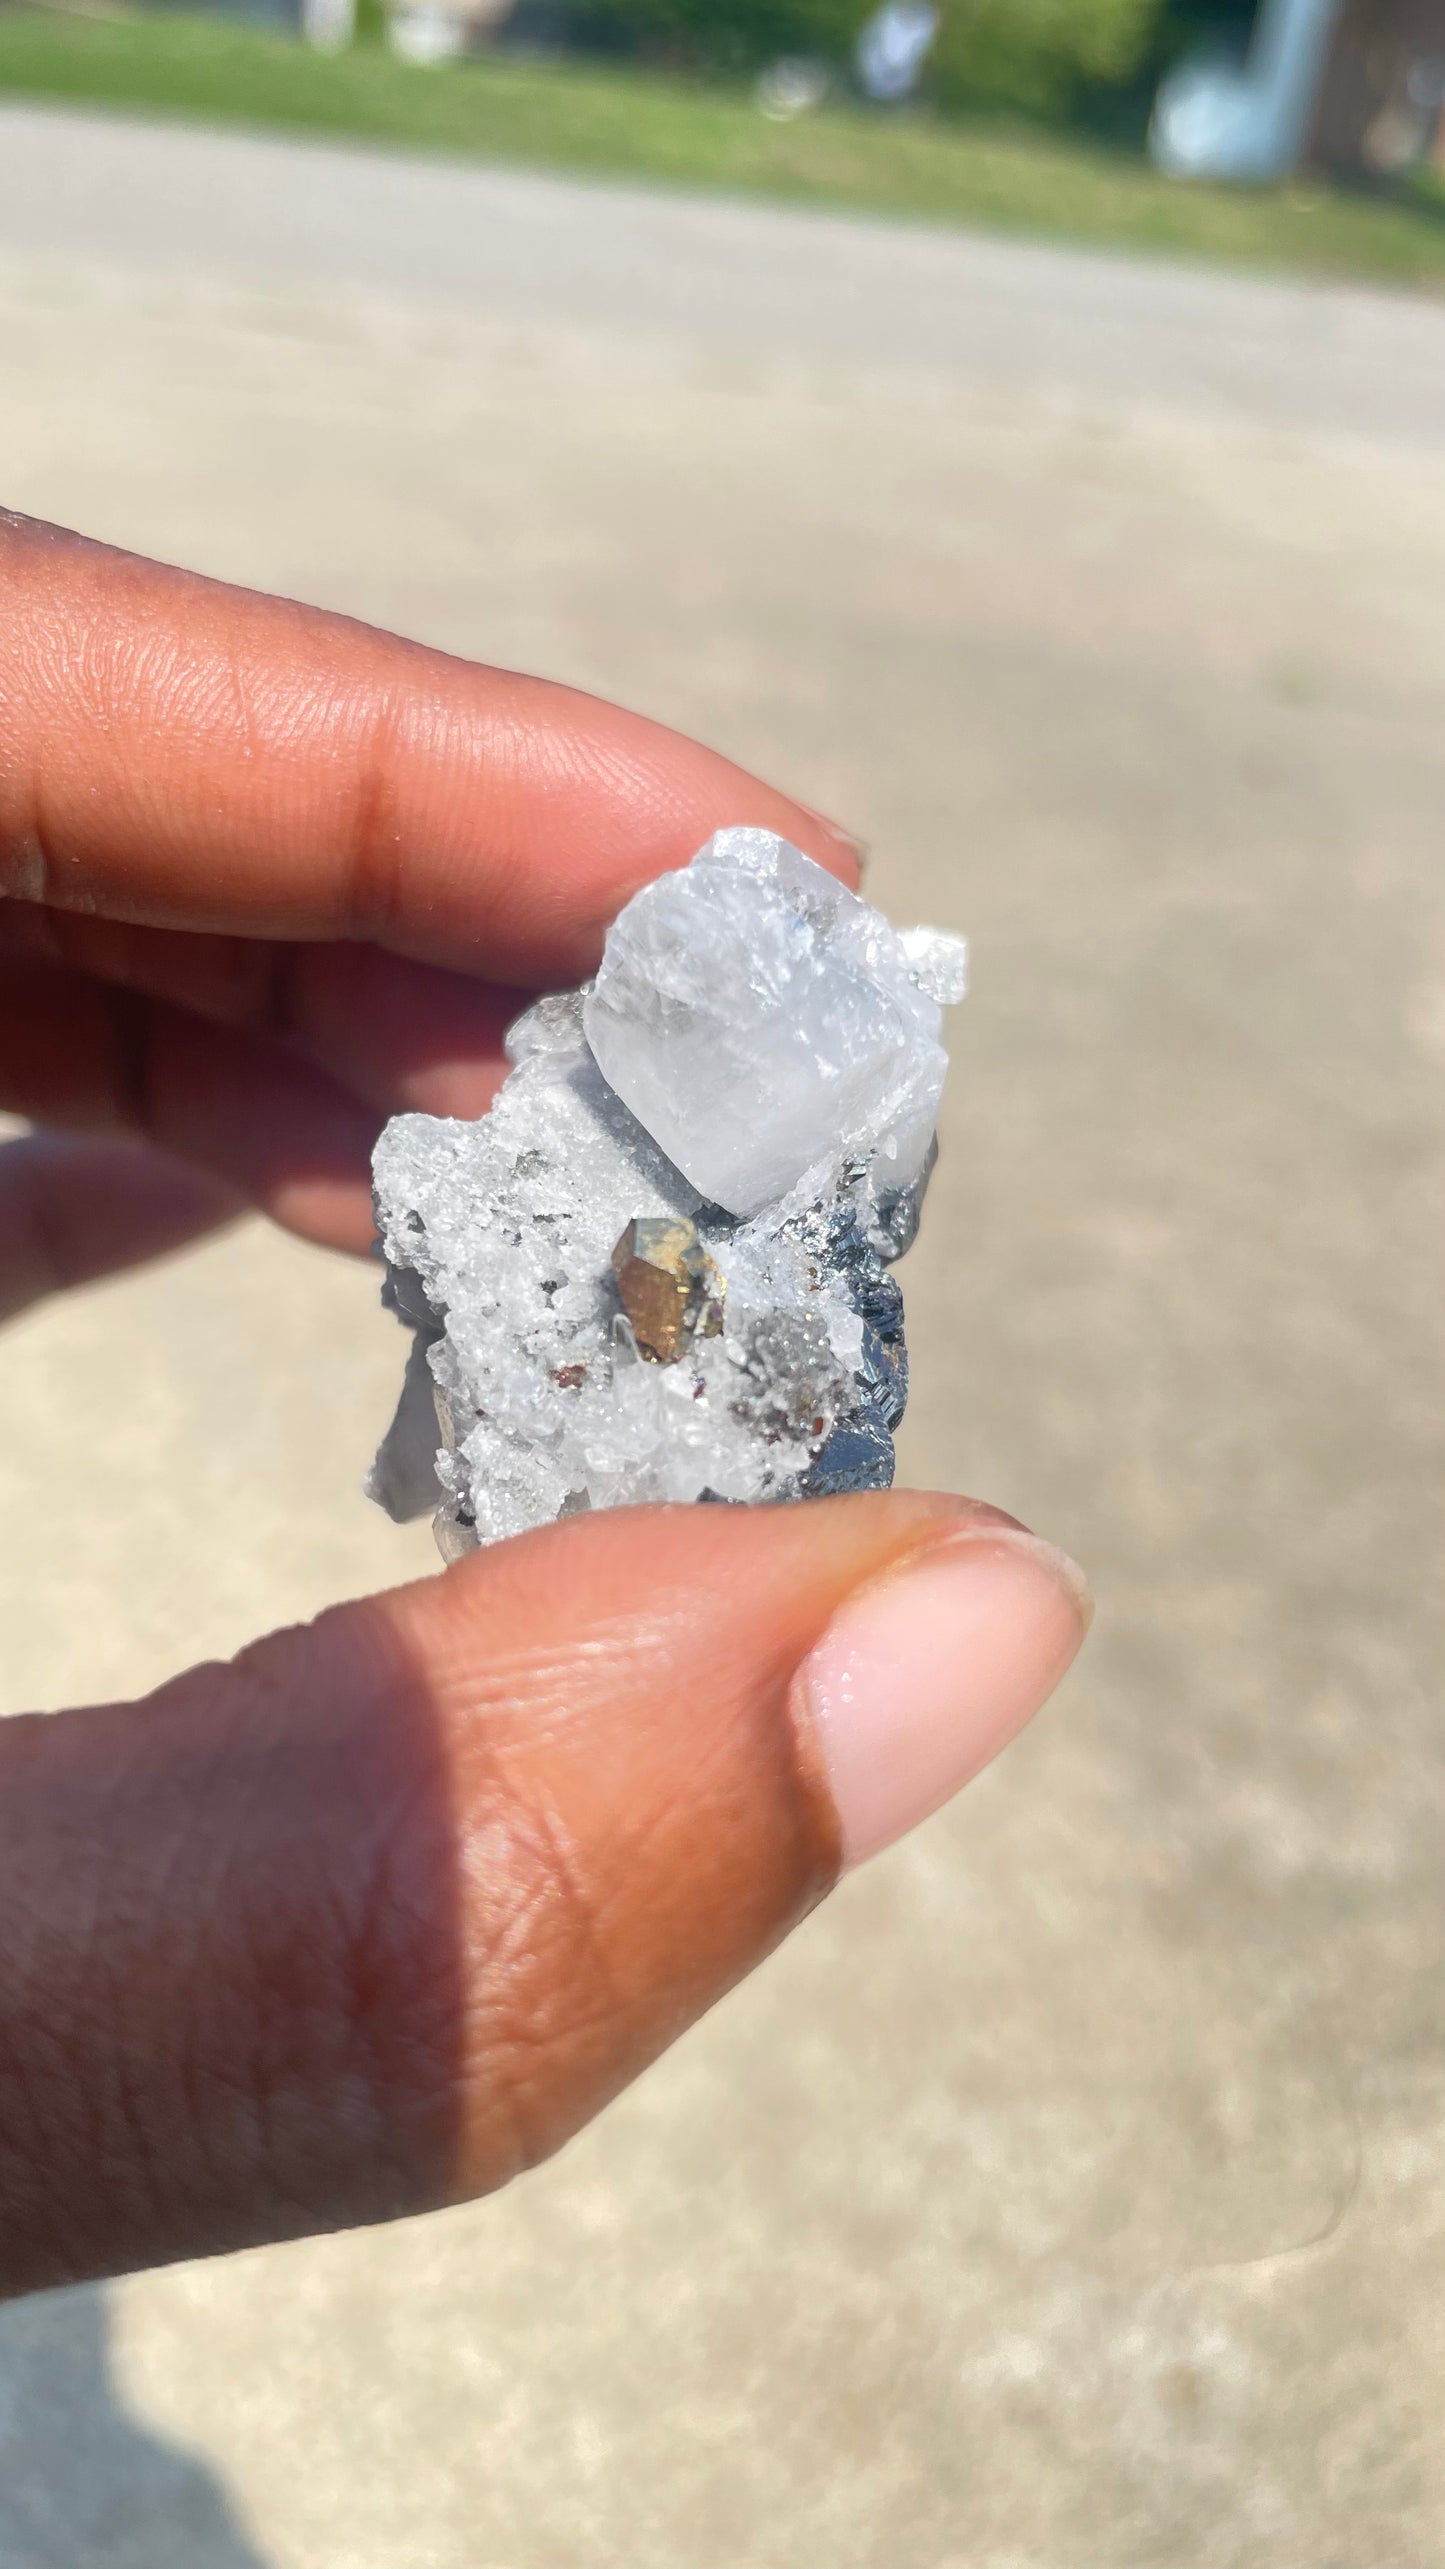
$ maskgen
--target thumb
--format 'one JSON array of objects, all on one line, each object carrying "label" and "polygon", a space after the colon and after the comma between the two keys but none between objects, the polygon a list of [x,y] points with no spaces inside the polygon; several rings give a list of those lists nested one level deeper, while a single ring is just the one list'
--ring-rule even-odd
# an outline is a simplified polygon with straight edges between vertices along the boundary
[{"label": "thumb", "polygon": [[12,2290],[418,2210],[495,2187],[556,2147],[789,1930],[837,1875],[930,1811],[992,1755],[1048,1694],[1078,1648],[1087,1614],[1073,1566],[995,1512],[948,1499],[895,1494],[760,1511],[701,1508],[585,1516],[480,1554],[421,1584],[339,1609],[127,1705],[0,1724],[0,2287]]}]

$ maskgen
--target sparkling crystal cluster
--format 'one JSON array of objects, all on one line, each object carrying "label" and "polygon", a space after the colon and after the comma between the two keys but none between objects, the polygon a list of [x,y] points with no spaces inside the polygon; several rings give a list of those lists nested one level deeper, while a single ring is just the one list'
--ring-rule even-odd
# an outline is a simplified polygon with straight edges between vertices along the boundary
[{"label": "sparkling crystal cluster", "polygon": [[616,918],[594,984],[534,1003],[509,1032],[511,1070],[488,1115],[470,1123],[409,1113],[390,1121],[375,1152],[376,1209],[390,1305],[415,1333],[400,1406],[368,1481],[372,1494],[399,1519],[432,1507],[445,1556],[579,1510],[655,1501],[771,1501],[888,1485],[908,1386],[901,1295],[887,1268],[915,1233],[945,1070],[940,1009],[964,994],[963,942],[938,930],[895,931],[885,918],[780,838],[754,829],[721,830],[686,868],[646,885]]}]

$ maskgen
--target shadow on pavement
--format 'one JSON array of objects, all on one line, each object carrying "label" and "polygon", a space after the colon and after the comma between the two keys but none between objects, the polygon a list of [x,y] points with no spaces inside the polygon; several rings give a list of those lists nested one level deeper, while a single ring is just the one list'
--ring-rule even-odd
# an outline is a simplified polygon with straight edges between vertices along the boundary
[{"label": "shadow on pavement", "polygon": [[0,2315],[0,2569],[163,2569],[266,2569],[266,2562],[238,2525],[223,2489],[202,2462],[157,2438],[127,2407],[111,2375],[105,2295],[82,2288],[20,2303]]}]

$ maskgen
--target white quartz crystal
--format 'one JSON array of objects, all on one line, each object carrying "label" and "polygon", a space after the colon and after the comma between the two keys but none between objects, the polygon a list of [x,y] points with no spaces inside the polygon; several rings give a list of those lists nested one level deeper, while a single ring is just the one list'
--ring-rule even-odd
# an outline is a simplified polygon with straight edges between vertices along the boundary
[{"label": "white quartz crystal", "polygon": [[[886,1483],[907,1385],[899,1295],[884,1265],[912,1237],[944,1073],[939,1003],[962,994],[962,941],[932,930],[898,936],[884,918],[778,837],[732,829],[713,838],[690,867],[645,886],[613,923],[595,985],[535,1002],[509,1033],[512,1069],[487,1116],[470,1123],[413,1114],[392,1119],[375,1152],[376,1211],[391,1304],[417,1333],[400,1409],[371,1474],[371,1492],[398,1517],[438,1502],[438,1537],[446,1554],[585,1508],[664,1500],[760,1501]],[[661,1277],[673,1333],[657,1356],[634,1279],[613,1257],[634,1222],[670,1256],[687,1241],[682,1285]]]}]

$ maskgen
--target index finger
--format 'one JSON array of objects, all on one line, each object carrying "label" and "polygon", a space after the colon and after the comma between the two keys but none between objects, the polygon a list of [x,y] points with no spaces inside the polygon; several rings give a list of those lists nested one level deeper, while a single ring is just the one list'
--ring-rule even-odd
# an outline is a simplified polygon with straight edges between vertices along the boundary
[{"label": "index finger", "polygon": [[155,564],[0,511],[0,894],[134,923],[286,939],[358,938],[525,986],[575,980],[595,964],[604,927],[637,884],[686,861],[715,827],[740,823],[776,829],[850,881],[857,849],[844,832],[696,742],[577,690],[464,662],[347,619]]}]

